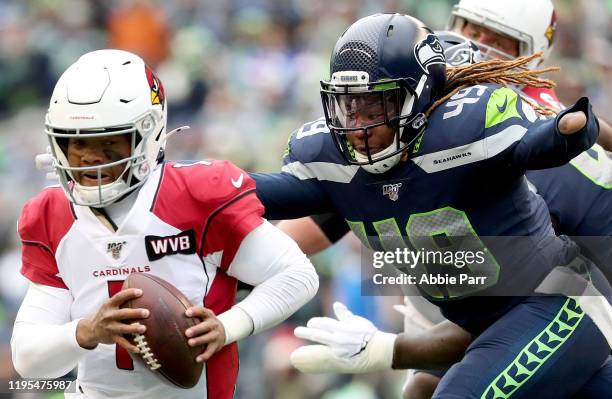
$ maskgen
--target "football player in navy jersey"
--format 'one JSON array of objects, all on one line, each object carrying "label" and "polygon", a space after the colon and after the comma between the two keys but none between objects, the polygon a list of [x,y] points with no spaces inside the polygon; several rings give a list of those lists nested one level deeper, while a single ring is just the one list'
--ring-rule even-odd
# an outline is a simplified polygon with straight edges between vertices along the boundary
[{"label": "football player in navy jersey", "polygon": [[[529,56],[542,51],[541,56],[531,61],[528,66],[537,69],[547,58],[555,42],[557,23],[556,13],[552,1],[546,0],[535,2],[528,0],[519,0],[512,2],[493,2],[486,0],[461,0],[453,8],[447,26],[450,31],[436,33],[445,48],[450,47],[450,53],[445,54],[448,65],[457,66],[467,63],[473,63],[489,59],[515,59],[520,56]],[[315,224],[309,216],[298,220],[286,220],[280,223],[279,227],[290,234],[307,253],[315,253],[332,244]],[[534,87],[526,85],[519,87],[521,93],[541,105],[558,111],[563,107],[554,89],[550,87]],[[342,236],[346,230],[344,219],[340,218],[338,223],[333,215],[320,215],[312,218],[319,224],[325,224],[327,233],[335,237]],[[597,141],[606,151],[612,151],[612,127],[604,120],[599,118],[600,132]],[[471,40],[476,51],[468,50],[465,44],[465,36]]]},{"label": "football player in navy jersey", "polygon": [[[607,277],[608,281],[612,281],[612,214],[609,210],[612,203],[612,160],[609,153],[597,144],[579,155],[567,164],[557,168],[527,171],[526,175],[534,191],[541,195],[546,202],[557,234],[569,235],[580,244],[581,251],[594,261]],[[460,359],[472,339],[471,335],[456,325],[447,321],[421,334],[405,336],[404,356],[416,368],[428,363],[432,367],[438,367],[446,361]],[[324,214],[302,219],[282,222],[280,226],[301,241],[300,245],[312,254],[324,249],[344,236],[350,229],[343,218],[336,214]],[[478,62],[483,58],[475,45],[459,35],[448,32],[436,32],[444,48],[448,65],[458,66]],[[444,372],[419,370],[408,382],[404,394],[407,399],[430,398]],[[597,395],[603,387],[612,383],[612,368],[606,367],[587,385],[581,389],[581,394]],[[550,106],[549,102],[540,102],[544,106]],[[318,227],[308,227],[314,221]],[[533,99],[540,99],[540,96],[529,96]]]},{"label": "football player in navy jersey", "polygon": [[[421,286],[425,296],[441,308],[444,315],[476,337],[463,359],[446,374],[435,397],[500,397],[567,397],[578,391],[604,364],[610,349],[604,337],[574,300],[562,296],[524,297],[525,293],[534,290],[554,267],[568,263],[576,256],[575,247],[568,241],[554,236],[545,202],[528,189],[524,174],[525,170],[563,165],[594,143],[599,127],[585,98],[553,119],[542,118],[510,88],[492,84],[470,85],[471,80],[445,79],[445,62],[439,40],[414,18],[396,14],[378,14],[357,21],[340,37],[331,59],[331,79],[322,83],[322,96],[326,119],[307,124],[291,137],[282,174],[254,175],[269,218],[281,219],[338,210],[365,245],[378,250],[409,246],[428,248],[439,239],[452,249],[488,245],[487,262],[470,272],[487,278],[485,286]],[[395,335],[378,332],[373,325],[339,305],[334,308],[339,319],[314,319],[297,334],[324,344],[306,347],[294,362],[306,359],[308,366],[324,371],[362,372],[404,366],[399,346],[403,343]],[[530,236],[530,241],[516,240],[521,249],[509,254],[484,237]],[[513,297],[481,296],[482,294],[519,293]],[[558,379],[567,380],[565,385],[547,386]]]},{"label": "football player in navy jersey", "polygon": [[[612,197],[612,186],[609,175],[612,170],[612,161],[599,144],[594,146],[573,159],[569,164],[556,168],[530,171],[526,173],[533,187],[546,201],[557,233],[571,235],[581,246],[581,250],[597,263],[610,280],[609,269],[612,258],[612,214],[608,211]],[[403,353],[413,367],[440,367],[446,362],[460,359],[472,339],[471,335],[456,325],[446,321],[423,333],[402,336],[405,342]],[[312,253],[326,248],[350,230],[344,219],[336,214],[314,215],[313,220],[320,228],[307,228],[311,218],[305,218],[298,223],[287,221],[281,223],[282,228],[299,238],[302,246]],[[448,64],[457,66],[477,62],[482,58],[478,48],[464,38],[449,32],[436,32],[443,45]],[[443,372],[419,370],[410,380],[404,393],[407,398],[430,398]],[[590,383],[581,389],[581,394],[595,394],[612,381],[612,374],[608,368],[604,368]],[[547,102],[539,105],[548,106]]]}]

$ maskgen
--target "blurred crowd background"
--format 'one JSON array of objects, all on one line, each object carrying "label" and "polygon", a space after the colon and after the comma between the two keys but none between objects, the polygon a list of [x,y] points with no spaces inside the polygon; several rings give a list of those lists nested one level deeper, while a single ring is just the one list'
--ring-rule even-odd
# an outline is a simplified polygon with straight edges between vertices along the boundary
[{"label": "blurred crowd background", "polygon": [[[157,71],[165,87],[169,105],[169,129],[188,124],[192,129],[173,137],[167,151],[169,159],[227,158],[247,170],[274,171],[280,167],[281,157],[288,135],[301,124],[322,116],[318,81],[327,77],[329,56],[337,37],[356,19],[375,12],[406,12],[419,18],[435,29],[444,28],[455,0],[356,0],[352,1],[306,0],[124,0],[1,0],[0,11],[0,380],[17,377],[11,365],[9,344],[13,320],[28,283],[19,275],[20,251],[14,224],[25,201],[50,182],[35,168],[34,157],[48,146],[43,127],[48,98],[60,73],[85,52],[103,48],[122,48],[139,54]],[[359,256],[357,243],[349,238],[314,259],[321,277],[320,295],[284,325],[271,332],[250,338],[241,344],[241,367],[237,398],[286,398],[365,399],[398,397],[405,372],[393,372],[355,377],[301,375],[289,367],[288,354],[301,343],[292,334],[293,327],[314,315],[329,314],[333,299],[341,299],[358,313],[371,318],[382,330],[399,331],[402,319],[390,307],[401,300],[394,297],[360,298]],[[590,97],[599,116],[612,122],[612,0],[556,0],[558,25],[555,49],[547,64],[562,66],[562,71],[551,76],[558,84],[558,95],[568,105],[584,94]]]}]

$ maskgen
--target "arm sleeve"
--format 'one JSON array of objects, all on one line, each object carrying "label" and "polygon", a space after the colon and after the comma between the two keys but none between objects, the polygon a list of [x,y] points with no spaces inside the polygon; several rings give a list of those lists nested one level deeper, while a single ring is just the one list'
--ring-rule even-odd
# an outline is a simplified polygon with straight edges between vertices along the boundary
[{"label": "arm sleeve", "polygon": [[[555,119],[538,120],[532,123],[526,123],[521,127],[517,125],[513,126],[514,130],[520,138],[501,152],[499,156],[511,164],[524,170],[549,168],[563,165],[579,154],[592,146],[596,141],[599,131],[599,125],[597,119],[594,115],[590,104],[587,98],[583,97],[574,105],[558,114]],[[583,129],[571,135],[561,134],[558,128],[559,119],[568,112],[583,111],[587,118],[587,123]],[[523,111],[527,114],[530,106],[523,100]],[[495,146],[487,146],[487,152],[495,151]]]},{"label": "arm sleeve", "polygon": [[306,216],[333,211],[333,207],[327,195],[320,182],[314,178],[302,179],[292,174],[283,172],[281,173],[252,173],[251,176],[256,182],[256,189],[257,195],[265,208],[265,212],[264,217],[271,220],[293,219]]},{"label": "arm sleeve", "polygon": [[232,262],[241,244],[246,236],[265,220],[261,216],[263,212],[263,207],[253,191],[247,191],[231,200],[215,211],[210,218],[205,230],[204,235],[205,249],[206,253],[212,253],[222,249],[222,255],[219,267],[225,271]]},{"label": "arm sleeve", "polygon": [[76,337],[76,328],[80,319],[70,321],[70,309],[72,302],[72,297],[68,290],[35,283],[31,283],[17,315],[11,340],[12,359],[16,370],[24,378],[57,378],[63,376],[74,368],[82,356],[90,351],[79,346]]},{"label": "arm sleeve", "polygon": [[219,317],[226,328],[226,344],[242,338],[251,332],[239,327],[239,332],[232,331],[232,325],[227,325],[227,319],[235,320],[240,318],[240,311],[248,316],[252,322],[252,333],[256,333],[282,322],[312,298],[318,290],[318,277],[314,268],[304,253],[300,251],[296,243],[285,234],[268,222],[264,222],[250,233],[242,242],[228,270],[228,274],[255,287],[247,297]]}]

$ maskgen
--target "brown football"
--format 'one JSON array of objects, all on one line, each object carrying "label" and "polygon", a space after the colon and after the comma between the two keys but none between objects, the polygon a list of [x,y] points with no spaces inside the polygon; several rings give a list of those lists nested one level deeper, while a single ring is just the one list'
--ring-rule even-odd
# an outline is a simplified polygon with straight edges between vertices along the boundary
[{"label": "brown football", "polygon": [[185,315],[185,310],[192,306],[189,301],[176,287],[159,277],[145,273],[131,273],[123,284],[123,289],[130,288],[140,288],[143,292],[142,296],[124,303],[124,307],[135,308],[144,308],[150,311],[149,317],[138,321],[146,326],[146,333],[126,336],[132,343],[140,348],[140,353],[131,355],[143,362],[146,367],[153,372],[157,373],[176,386],[183,388],[191,388],[197,384],[203,369],[203,363],[196,363],[195,358],[204,351],[204,346],[190,347],[187,342],[184,330],[200,322],[198,318],[190,318]]}]

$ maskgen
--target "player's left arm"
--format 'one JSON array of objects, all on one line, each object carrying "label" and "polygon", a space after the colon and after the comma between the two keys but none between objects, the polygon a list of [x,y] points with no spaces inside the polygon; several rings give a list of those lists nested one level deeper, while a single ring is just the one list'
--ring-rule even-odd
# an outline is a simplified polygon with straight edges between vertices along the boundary
[{"label": "player's left arm", "polygon": [[[314,297],[318,289],[318,276],[311,262],[290,237],[265,220],[243,240],[237,253],[229,267],[227,273],[241,281],[254,286],[253,290],[245,299],[234,306],[249,316],[252,321],[252,333],[257,333],[280,323],[296,311],[307,302]],[[226,343],[242,338],[241,334],[228,334]]]},{"label": "player's left arm", "polygon": [[[223,346],[260,331],[274,326],[287,318],[315,295],[318,288],[318,277],[313,266],[304,253],[300,251],[296,243],[262,217],[264,208],[255,194],[255,182],[248,176],[244,175],[241,186],[217,186],[222,199],[218,200],[218,208],[212,212],[205,225],[202,240],[207,259],[228,275],[255,287],[245,299],[228,310],[216,316],[210,309],[195,307],[186,310],[193,316],[201,318],[202,322],[186,331],[191,346],[207,344],[206,350],[198,357],[197,361],[205,361]],[[223,173],[228,172],[232,176],[239,176],[242,171],[230,164],[226,164]]]},{"label": "player's left arm", "polygon": [[[590,104],[587,98],[583,97],[571,107],[561,112],[554,118],[543,120],[538,118],[533,121],[529,120],[532,110],[526,102],[522,101],[525,119],[513,118],[513,122],[519,122],[511,126],[512,130],[505,133],[517,137],[507,137],[508,141],[496,140],[487,137],[486,144],[486,151],[497,157],[502,159],[514,166],[524,169],[540,169],[561,166],[594,144],[599,133],[599,124]],[[499,155],[495,154],[499,150]]]},{"label": "player's left arm", "polygon": [[291,363],[301,371],[309,373],[364,373],[392,369],[427,368],[442,368],[449,367],[461,359],[472,338],[470,334],[452,322],[446,321],[426,330],[415,333],[402,333],[397,335],[380,331],[369,320],[353,314],[343,304],[336,302],[333,307],[336,318],[322,317],[311,318],[305,327],[297,327],[294,334],[300,338],[316,342],[318,345],[309,345],[298,348],[291,355]]},{"label": "player's left arm", "polygon": [[312,264],[292,239],[267,221],[264,222],[250,232],[242,241],[239,248],[227,270],[227,274],[255,287],[246,298],[228,310],[215,317],[211,310],[200,307],[194,307],[187,310],[187,315],[203,318],[203,322],[187,330],[186,335],[190,337],[189,344],[193,346],[207,344],[207,349],[198,357],[197,361],[205,361],[223,346],[274,326],[285,320],[307,302],[314,297],[318,289],[318,277]]}]

